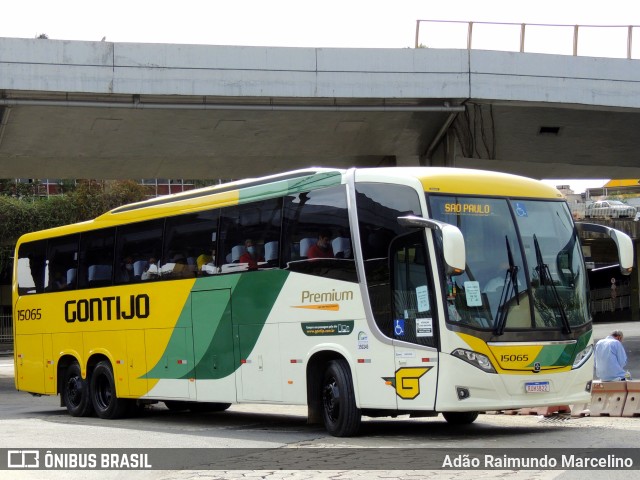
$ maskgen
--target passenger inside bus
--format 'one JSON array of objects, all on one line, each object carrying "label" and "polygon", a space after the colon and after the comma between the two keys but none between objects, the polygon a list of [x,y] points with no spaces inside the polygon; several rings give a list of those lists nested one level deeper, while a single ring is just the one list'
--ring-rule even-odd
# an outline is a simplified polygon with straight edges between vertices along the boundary
[{"label": "passenger inside bus", "polygon": [[194,271],[188,263],[187,258],[182,254],[178,253],[172,258],[173,268],[171,272],[174,278],[189,278],[195,275]]},{"label": "passenger inside bus", "polygon": [[118,276],[117,279],[118,283],[127,283],[132,281],[134,277],[133,268],[133,258],[130,256],[126,256],[123,261],[118,272]]},{"label": "passenger inside bus", "polygon": [[258,268],[258,262],[262,262],[265,260],[260,257],[257,251],[257,248],[254,244],[252,239],[246,239],[244,244],[245,248],[245,252],[241,255],[239,259],[239,263],[246,263],[248,270],[254,270]]},{"label": "passenger inside bus", "polygon": [[200,272],[204,270],[203,267],[208,264],[215,265],[215,261],[216,253],[215,247],[211,247],[210,253],[202,253],[197,257],[196,262],[197,271]]},{"label": "passenger inside bus", "polygon": [[144,281],[150,280],[157,279],[159,275],[159,271],[156,258],[151,256],[146,267],[141,275],[141,280]]},{"label": "passenger inside bus", "polygon": [[331,237],[331,232],[327,230],[323,230],[319,232],[317,240],[315,244],[310,247],[307,252],[307,259],[324,258],[334,258],[334,254],[330,239]]},{"label": "passenger inside bus", "polygon": [[196,262],[197,270],[198,274],[206,274],[210,275],[214,274],[219,273],[219,269],[216,263],[216,250],[213,246],[210,254],[204,253],[198,256]]},{"label": "passenger inside bus", "polygon": [[56,291],[65,289],[68,285],[65,278],[62,273],[63,272],[57,271],[53,273],[53,280],[50,289],[52,291]]}]

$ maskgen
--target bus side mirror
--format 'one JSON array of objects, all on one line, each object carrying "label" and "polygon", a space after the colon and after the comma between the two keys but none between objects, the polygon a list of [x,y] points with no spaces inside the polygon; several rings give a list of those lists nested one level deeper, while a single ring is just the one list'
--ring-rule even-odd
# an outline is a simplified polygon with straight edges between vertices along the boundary
[{"label": "bus side mirror", "polygon": [[623,232],[603,225],[580,222],[576,222],[577,231],[585,231],[599,233],[607,235],[615,242],[618,253],[619,265],[622,275],[629,275],[632,271],[634,259],[633,243],[630,237]]},{"label": "bus side mirror", "polygon": [[461,231],[455,226],[441,221],[414,216],[397,217],[399,224],[406,227],[417,228],[426,228],[439,231],[442,238],[442,248],[447,275],[460,275],[465,271],[466,265],[466,258],[464,238]]}]

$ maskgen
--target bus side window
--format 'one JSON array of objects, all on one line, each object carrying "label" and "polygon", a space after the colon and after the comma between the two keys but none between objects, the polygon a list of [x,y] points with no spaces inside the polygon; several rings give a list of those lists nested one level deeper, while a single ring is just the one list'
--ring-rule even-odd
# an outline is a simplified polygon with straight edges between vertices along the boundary
[{"label": "bus side window", "polygon": [[118,227],[116,238],[116,248],[114,280],[116,284],[134,283],[141,280],[141,277],[136,278],[134,268],[134,262],[142,260],[147,260],[153,256],[157,256],[162,247],[164,220],[160,219],[158,220],[152,220]]},{"label": "bus side window", "polygon": [[55,291],[75,289],[76,287],[78,259],[79,235],[68,236],[49,239],[47,247],[47,256],[46,267],[48,275],[45,279],[45,291]]},{"label": "bus side window", "polygon": [[346,185],[338,185],[284,197],[285,206],[283,212],[283,242],[286,247],[282,249],[288,269],[301,273],[348,281],[358,281],[351,249],[351,235],[348,216],[346,190]]},{"label": "bus side window", "polygon": [[[148,266],[152,272],[158,269],[159,276],[155,274],[155,278],[164,279],[172,279],[189,278],[211,272],[215,272],[214,266],[217,260],[214,258],[217,251],[217,237],[219,214],[219,209],[181,215],[167,218],[165,226],[165,232],[164,251],[162,256],[164,263],[158,267]],[[154,273],[142,277],[146,280],[154,277]],[[153,264],[150,258],[145,259],[149,264]]]},{"label": "bus side window", "polygon": [[[220,273],[228,273],[269,268],[277,268],[279,264],[279,245],[281,217],[281,198],[275,198],[226,208],[222,210],[220,221],[220,235],[218,247],[222,255]],[[249,246],[253,253],[249,252]]]},{"label": "bus side window", "polygon": [[80,240],[80,257],[77,275],[78,283],[78,288],[86,288],[93,287],[108,286],[112,284],[113,261],[114,257],[115,228],[108,228],[82,233]]},{"label": "bus side window", "polygon": [[44,292],[45,273],[46,241],[31,242],[22,244],[19,249],[18,254],[17,274],[18,292],[21,295],[39,293]]}]

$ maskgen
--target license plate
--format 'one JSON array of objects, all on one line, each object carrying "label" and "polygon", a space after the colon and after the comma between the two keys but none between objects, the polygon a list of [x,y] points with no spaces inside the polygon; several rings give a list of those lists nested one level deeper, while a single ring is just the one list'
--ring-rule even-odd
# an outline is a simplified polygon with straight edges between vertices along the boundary
[{"label": "license plate", "polygon": [[535,393],[550,392],[550,383],[547,381],[543,382],[529,382],[525,383],[525,391],[528,393]]}]

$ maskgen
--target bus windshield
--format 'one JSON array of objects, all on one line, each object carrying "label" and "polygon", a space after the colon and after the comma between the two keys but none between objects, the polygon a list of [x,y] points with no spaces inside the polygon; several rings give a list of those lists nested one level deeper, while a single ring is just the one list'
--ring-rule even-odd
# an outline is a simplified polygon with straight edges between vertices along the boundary
[{"label": "bus windshield", "polygon": [[505,330],[539,329],[559,329],[567,333],[574,327],[589,322],[586,297],[586,280],[579,240],[568,208],[564,202],[552,201],[430,195],[428,199],[433,218],[455,225],[461,230],[465,238],[467,261],[466,270],[462,275],[447,278],[448,321],[476,329],[491,330],[497,335],[502,335]]}]

